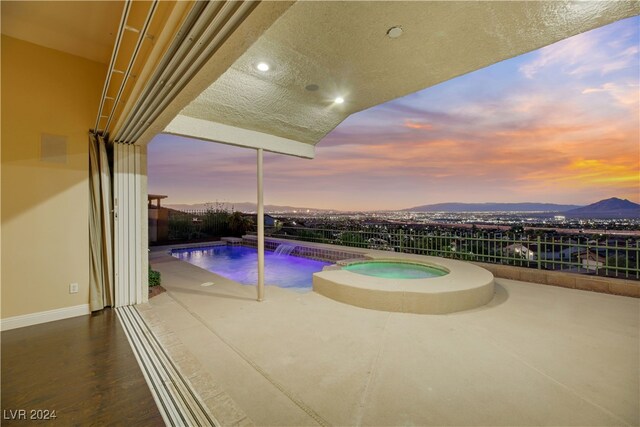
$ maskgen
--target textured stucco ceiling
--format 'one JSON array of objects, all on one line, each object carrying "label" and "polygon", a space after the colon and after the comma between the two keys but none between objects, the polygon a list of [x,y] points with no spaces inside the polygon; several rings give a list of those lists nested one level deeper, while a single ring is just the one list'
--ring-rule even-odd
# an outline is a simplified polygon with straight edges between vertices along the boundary
[{"label": "textured stucco ceiling", "polygon": [[[325,2],[303,1],[294,4],[225,72],[182,111],[183,115],[274,135],[314,145],[347,117],[355,112],[428,87],[489,65],[536,49],[571,36],[640,13],[639,3],[622,1],[610,2],[595,1],[577,2],[543,1],[515,2]],[[401,26],[404,32],[397,40],[387,37],[386,32],[392,26]],[[271,68],[267,73],[258,72],[254,65],[261,61],[269,62]],[[333,104],[335,96],[345,96],[345,104]],[[319,90],[309,91],[304,88],[310,84],[318,84]]]}]

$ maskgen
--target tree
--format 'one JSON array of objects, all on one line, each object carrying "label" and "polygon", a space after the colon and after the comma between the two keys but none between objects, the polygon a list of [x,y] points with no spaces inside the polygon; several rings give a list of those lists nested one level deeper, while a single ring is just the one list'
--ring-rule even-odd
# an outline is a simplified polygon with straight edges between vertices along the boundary
[{"label": "tree", "polygon": [[245,234],[249,230],[251,226],[251,222],[248,217],[237,211],[231,214],[228,219],[228,225],[230,232],[231,236],[239,237]]}]

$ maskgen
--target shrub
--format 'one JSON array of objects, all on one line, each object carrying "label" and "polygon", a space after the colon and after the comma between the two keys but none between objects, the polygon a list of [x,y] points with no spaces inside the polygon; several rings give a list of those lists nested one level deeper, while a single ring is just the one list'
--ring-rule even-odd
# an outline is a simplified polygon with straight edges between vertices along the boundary
[{"label": "shrub", "polygon": [[160,272],[153,270],[149,267],[148,279],[149,287],[151,287],[160,285],[161,281],[161,276]]}]

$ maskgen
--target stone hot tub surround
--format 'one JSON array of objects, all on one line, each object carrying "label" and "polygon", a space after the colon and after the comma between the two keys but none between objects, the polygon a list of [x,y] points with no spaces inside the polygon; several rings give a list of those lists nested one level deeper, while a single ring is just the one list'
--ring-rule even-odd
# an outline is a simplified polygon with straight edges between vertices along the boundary
[{"label": "stone hot tub surround", "polygon": [[[445,276],[417,279],[394,279],[368,276],[352,272],[342,268],[351,262],[343,261],[313,275],[313,291],[338,301],[360,307],[384,311],[424,314],[442,314],[472,309],[487,304],[494,297],[494,277],[489,271],[469,263],[447,259],[425,256],[390,253],[386,254],[368,253],[366,257],[374,261],[403,262],[437,268],[448,272]],[[353,261],[361,263],[362,259]]]}]

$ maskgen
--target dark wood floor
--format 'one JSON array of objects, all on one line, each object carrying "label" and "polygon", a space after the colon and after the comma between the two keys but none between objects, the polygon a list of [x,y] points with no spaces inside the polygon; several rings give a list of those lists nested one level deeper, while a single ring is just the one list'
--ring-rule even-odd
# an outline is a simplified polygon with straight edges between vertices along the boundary
[{"label": "dark wood floor", "polygon": [[[107,309],[100,313],[2,332],[1,337],[1,389],[2,425],[32,425],[31,416],[40,417],[45,416],[47,411],[55,410],[56,420],[41,422],[51,425],[72,426],[107,425],[154,426],[164,425],[163,421],[121,326],[114,311]],[[20,416],[15,410],[26,410],[26,420],[12,419]],[[40,409],[44,412],[30,412]]]}]

